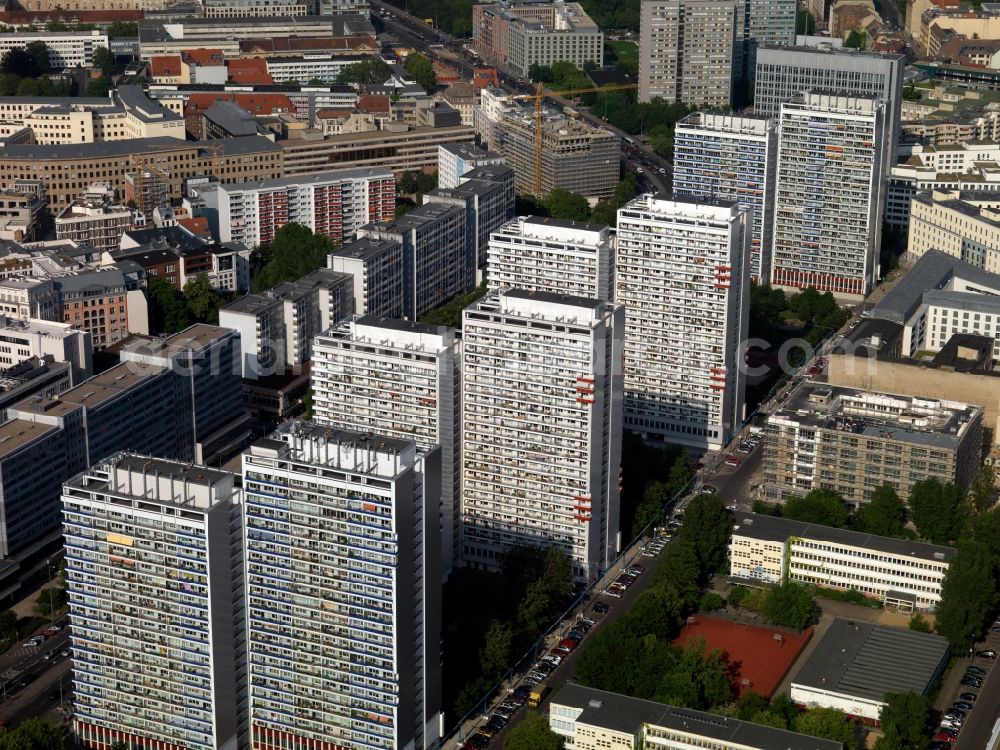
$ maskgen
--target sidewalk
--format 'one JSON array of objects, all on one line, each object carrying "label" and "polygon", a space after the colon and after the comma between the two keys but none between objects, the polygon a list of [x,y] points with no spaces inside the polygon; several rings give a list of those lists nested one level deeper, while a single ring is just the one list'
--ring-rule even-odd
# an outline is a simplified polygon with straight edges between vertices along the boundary
[{"label": "sidewalk", "polygon": [[11,606],[10,609],[19,617],[33,617],[37,615],[34,605],[40,594],[46,587],[58,585],[58,573],[47,583],[44,583],[30,593],[23,599]]}]

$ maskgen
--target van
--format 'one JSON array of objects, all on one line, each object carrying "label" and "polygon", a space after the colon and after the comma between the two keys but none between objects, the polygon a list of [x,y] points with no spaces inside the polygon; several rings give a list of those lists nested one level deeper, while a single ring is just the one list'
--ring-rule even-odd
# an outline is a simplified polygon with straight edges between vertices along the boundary
[{"label": "van", "polygon": [[537,708],[543,702],[550,692],[550,687],[546,685],[538,685],[531,692],[528,699],[528,708]]}]

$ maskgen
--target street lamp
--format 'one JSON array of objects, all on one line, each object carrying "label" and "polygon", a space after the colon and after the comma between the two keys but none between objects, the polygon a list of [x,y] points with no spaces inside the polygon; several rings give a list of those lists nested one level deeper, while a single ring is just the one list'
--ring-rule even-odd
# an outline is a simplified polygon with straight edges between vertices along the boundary
[{"label": "street lamp", "polygon": [[49,596],[48,595],[50,612],[50,625],[54,623],[54,601],[53,597],[54,593],[51,584],[52,580],[51,567],[51,558],[47,558],[48,582],[49,585],[47,589]]}]

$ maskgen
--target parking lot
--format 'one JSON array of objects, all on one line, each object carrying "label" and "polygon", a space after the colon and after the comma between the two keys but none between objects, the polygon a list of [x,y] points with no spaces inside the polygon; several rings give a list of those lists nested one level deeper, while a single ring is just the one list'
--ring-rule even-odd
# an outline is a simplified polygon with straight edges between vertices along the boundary
[{"label": "parking lot", "polygon": [[1000,679],[995,674],[996,653],[1000,653],[1000,623],[998,623],[983,642],[977,644],[972,655],[963,655],[956,663],[944,682],[935,706],[935,720],[943,719],[956,702],[968,704],[968,708],[958,706],[957,720],[946,720],[946,724],[941,733],[936,733],[932,750],[939,750],[946,747],[954,747],[960,750],[987,750],[995,723],[1000,716]]}]

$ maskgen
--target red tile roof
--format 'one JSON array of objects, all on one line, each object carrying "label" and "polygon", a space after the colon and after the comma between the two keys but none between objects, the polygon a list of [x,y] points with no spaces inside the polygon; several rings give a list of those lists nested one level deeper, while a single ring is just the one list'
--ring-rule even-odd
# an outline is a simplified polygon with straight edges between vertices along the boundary
[{"label": "red tile roof", "polygon": [[223,52],[218,49],[212,49],[199,48],[182,51],[185,62],[194,63],[201,67],[217,66],[221,66],[225,65],[225,60]]},{"label": "red tile roof", "polygon": [[391,105],[389,96],[385,95],[372,95],[368,94],[359,96],[356,108],[359,112],[371,114],[381,114],[388,115],[391,110]]},{"label": "red tile roof", "polygon": [[266,59],[260,58],[247,58],[245,59],[235,59],[227,61],[228,75],[229,79],[239,84],[271,85],[274,81],[268,71]]},{"label": "red tile roof", "polygon": [[217,92],[219,93],[192,93],[185,104],[185,116],[197,115],[202,113],[217,101],[234,101],[253,115],[270,114],[277,112],[284,112],[295,113],[295,108],[290,99],[284,94],[272,93],[241,93],[237,94]]},{"label": "red tile roof", "polygon": [[176,55],[168,56],[152,56],[150,62],[150,70],[152,77],[156,78],[161,77],[177,77],[181,75],[181,57]]},{"label": "red tile roof", "polygon": [[316,117],[323,120],[345,118],[349,117],[352,113],[352,110],[348,109],[326,108],[321,108],[316,113]]},{"label": "red tile roof", "polygon": [[207,217],[191,217],[178,220],[178,224],[182,227],[186,229],[194,235],[203,239],[211,240],[212,236],[209,227]]}]

